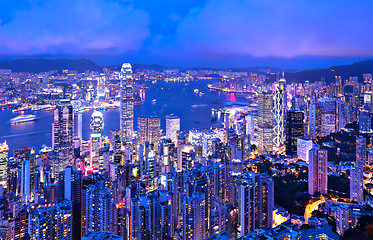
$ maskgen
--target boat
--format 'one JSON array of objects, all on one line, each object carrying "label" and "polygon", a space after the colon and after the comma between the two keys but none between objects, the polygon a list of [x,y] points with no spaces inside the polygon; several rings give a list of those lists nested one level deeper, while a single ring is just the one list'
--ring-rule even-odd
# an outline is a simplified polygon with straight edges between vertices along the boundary
[{"label": "boat", "polygon": [[154,99],[153,98],[152,103],[156,103],[156,99]]},{"label": "boat", "polygon": [[199,91],[199,89],[194,89],[194,93],[198,93]]},{"label": "boat", "polygon": [[206,94],[202,92],[199,92],[199,96],[202,96]]},{"label": "boat", "polygon": [[195,121],[195,123],[200,124],[200,121]]},{"label": "boat", "polygon": [[10,119],[10,123],[19,123],[24,122],[35,121],[36,119],[36,115],[31,115],[31,114],[29,115],[20,115],[14,118]]}]

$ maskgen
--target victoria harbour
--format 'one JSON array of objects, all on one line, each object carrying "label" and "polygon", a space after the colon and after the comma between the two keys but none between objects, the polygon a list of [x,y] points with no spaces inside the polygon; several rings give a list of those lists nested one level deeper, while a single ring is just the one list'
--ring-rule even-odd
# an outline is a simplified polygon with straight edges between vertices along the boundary
[{"label": "victoria harbour", "polygon": [[[219,80],[195,80],[197,81],[179,82],[169,82],[159,81],[155,83],[148,83],[149,87],[146,90],[145,102],[134,106],[134,113],[135,119],[140,116],[157,116],[161,118],[161,127],[165,130],[165,116],[174,115],[181,117],[181,128],[187,131],[193,128],[208,128],[213,124],[218,124],[220,119],[215,122],[211,122],[211,108],[218,109],[228,102],[248,102],[245,98],[237,96],[233,93],[221,93],[217,91],[211,91],[207,88],[207,84]],[[52,135],[53,111],[39,111],[33,114],[37,114],[37,120],[33,121],[16,124],[12,124],[8,121],[14,117],[19,115],[19,113],[15,113],[10,109],[5,109],[0,111],[0,141],[7,141],[12,156],[12,150],[27,146],[39,149],[44,145],[50,147],[52,143]],[[120,118],[119,113],[119,109],[102,110],[104,121],[104,135],[108,136],[110,130],[119,129]],[[90,131],[89,124],[92,113],[94,109],[82,112],[83,122],[83,139],[89,139]],[[195,93],[193,89],[197,89],[204,94]],[[137,124],[135,120],[135,129]]]}]

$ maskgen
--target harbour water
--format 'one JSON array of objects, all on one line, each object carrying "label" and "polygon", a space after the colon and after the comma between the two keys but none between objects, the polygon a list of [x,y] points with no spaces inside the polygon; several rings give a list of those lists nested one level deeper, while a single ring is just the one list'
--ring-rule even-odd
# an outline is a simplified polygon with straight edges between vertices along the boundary
[{"label": "harbour water", "polygon": [[[201,81],[179,82],[167,82],[159,81],[155,83],[148,83],[149,88],[146,89],[146,93],[145,102],[134,107],[134,128],[136,131],[136,120],[138,116],[157,116],[161,118],[161,127],[165,132],[165,117],[172,114],[179,116],[181,119],[181,129],[186,130],[194,128],[206,128],[217,122],[211,122],[211,108],[217,109],[222,106],[227,102],[242,102],[247,101],[242,98],[237,96],[233,93],[221,93],[208,90],[207,84],[218,80],[199,80]],[[52,141],[52,133],[53,111],[40,111],[32,114],[37,114],[37,121],[27,122],[11,125],[9,120],[20,114],[12,112],[10,109],[0,110],[0,144],[6,140],[10,149],[9,156],[13,156],[13,150],[19,148],[27,146],[34,146],[38,151],[44,144],[51,147]],[[119,113],[119,109],[110,109],[102,112],[104,119],[104,135],[108,136],[110,129],[118,129],[120,120]],[[82,112],[83,130],[83,139],[89,139],[89,130],[90,118],[93,110]],[[194,89],[199,89],[198,93],[194,92]]]}]

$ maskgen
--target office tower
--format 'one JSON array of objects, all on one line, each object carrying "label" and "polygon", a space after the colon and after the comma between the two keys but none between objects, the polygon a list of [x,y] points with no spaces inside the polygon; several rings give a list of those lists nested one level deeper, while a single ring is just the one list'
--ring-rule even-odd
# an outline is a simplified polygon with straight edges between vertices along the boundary
[{"label": "office tower", "polygon": [[340,127],[341,111],[341,104],[340,100],[328,98],[324,98],[320,100],[322,107],[321,123],[322,129],[322,135],[325,136],[331,133],[338,131],[340,131],[341,125]]},{"label": "office tower", "polygon": [[148,118],[141,116],[137,118],[137,140],[139,145],[145,145],[145,142],[149,141],[148,138],[149,138],[148,135],[149,130],[148,129]]},{"label": "office tower", "polygon": [[201,240],[205,239],[206,228],[205,221],[206,217],[207,219],[206,213],[206,209],[207,205],[205,197],[202,193],[194,192],[191,197],[187,196],[184,196],[183,207],[183,240]]},{"label": "office tower", "polygon": [[310,195],[312,195],[317,192],[321,193],[322,194],[327,194],[327,178],[328,174],[327,169],[327,150],[321,150],[319,145],[315,144],[313,144],[313,146],[311,150],[309,150],[308,161],[309,165],[308,170],[308,191]]},{"label": "office tower", "polygon": [[246,128],[246,134],[252,137],[254,136],[254,117],[251,115],[247,115],[245,116]]},{"label": "office tower", "polygon": [[151,117],[148,120],[149,139],[149,143],[154,144],[155,151],[156,150],[158,150],[158,143],[160,139],[160,118],[156,117]]},{"label": "office tower", "polygon": [[151,235],[153,240],[160,239],[173,239],[174,231],[175,227],[173,224],[173,214],[172,197],[173,193],[169,192],[166,189],[160,190],[159,189],[149,193],[149,198],[151,217]]},{"label": "office tower", "polygon": [[71,233],[72,225],[72,220],[71,201],[66,200],[56,204],[42,206],[31,212],[29,216],[29,232],[31,239],[59,239],[68,240],[72,239],[72,231]]},{"label": "office tower", "polygon": [[100,76],[99,78],[98,76],[97,83],[97,98],[100,99],[105,98],[105,76]]},{"label": "office tower", "polygon": [[238,137],[240,138],[239,140],[240,146],[239,146],[241,150],[241,155],[239,156],[237,156],[243,160],[248,160],[250,157],[251,152],[251,148],[250,135],[244,134],[242,134]]},{"label": "office tower", "polygon": [[251,171],[246,173],[242,178],[240,187],[239,202],[239,220],[241,228],[241,236],[245,235],[261,227],[272,228],[273,218],[274,196],[274,182],[272,178],[266,174],[261,174]]},{"label": "office tower", "polygon": [[145,145],[146,142],[150,142],[148,143],[153,144],[156,150],[158,149],[158,143],[160,139],[160,118],[156,117],[152,117],[148,118],[144,117],[138,117],[137,121],[138,131],[137,135],[139,145]]},{"label": "office tower", "polygon": [[322,105],[318,102],[312,102],[309,107],[309,136],[311,139],[315,139],[316,137],[321,135],[322,127]]},{"label": "office tower", "polygon": [[258,101],[258,150],[259,154],[273,153],[273,105],[274,107],[273,95],[269,93],[264,92],[259,94]]},{"label": "office tower", "polygon": [[131,211],[131,215],[132,219],[131,224],[131,235],[132,239],[151,239],[151,211],[148,197],[144,190],[141,187],[136,194],[134,198],[132,198]]},{"label": "office tower", "polygon": [[82,136],[83,138],[82,133],[82,113],[78,113],[77,116],[77,131],[76,135],[81,139],[79,140],[82,140]]},{"label": "office tower", "polygon": [[21,198],[22,202],[26,203],[29,201],[30,201],[31,182],[30,163],[31,161],[27,159],[22,161],[21,176]]},{"label": "office tower", "polygon": [[90,168],[95,169],[99,169],[99,150],[102,146],[102,138],[104,127],[104,122],[102,113],[98,111],[94,111],[91,117],[90,130]]},{"label": "office tower", "polygon": [[64,170],[68,166],[72,166],[73,164],[74,153],[73,150],[74,144],[73,140],[74,132],[74,115],[73,108],[69,100],[63,99],[58,102],[54,114],[53,140],[53,148],[55,156],[54,163],[54,172],[56,176],[59,172]]},{"label": "office tower", "polygon": [[7,170],[8,158],[8,154],[9,148],[6,142],[6,140],[4,143],[0,144],[0,183],[3,187],[8,189],[9,192],[9,187],[7,183],[8,177]]},{"label": "office tower", "polygon": [[308,158],[309,150],[313,147],[313,143],[311,139],[303,138],[305,137],[299,137],[301,138],[297,138],[297,152],[298,158],[304,160],[304,161],[308,161],[309,157]]},{"label": "office tower", "polygon": [[180,132],[180,118],[177,116],[169,116],[167,117],[166,118],[166,138],[168,138],[172,140],[172,142],[176,144],[177,142],[177,134],[179,130]]},{"label": "office tower", "polygon": [[280,80],[279,84],[276,88],[274,99],[274,107],[273,111],[274,125],[273,131],[274,129],[274,137],[273,141],[277,152],[282,145],[283,145],[284,139],[284,123],[285,119],[286,97],[286,82],[283,74]]},{"label": "office tower", "polygon": [[286,124],[286,129],[285,133],[286,137],[285,148],[286,146],[286,155],[296,155],[297,153],[297,139],[304,136],[304,112],[302,111],[295,111],[291,110],[287,111]]},{"label": "office tower", "polygon": [[191,170],[193,168],[193,164],[195,157],[194,149],[192,145],[188,144],[186,146],[185,145],[181,151],[181,158],[179,163],[178,161],[178,169],[182,171],[184,171],[187,169]]},{"label": "office tower", "polygon": [[133,97],[133,87],[132,66],[128,63],[124,63],[122,66],[120,76],[120,120],[121,136],[122,144],[131,143],[133,136],[133,125],[134,115],[133,110],[134,106]]},{"label": "office tower", "polygon": [[96,184],[87,186],[85,194],[85,219],[86,217],[85,226],[85,233],[88,231],[97,231],[95,232],[104,231],[109,231],[109,211],[110,207],[111,197],[109,190],[103,186],[103,183],[97,182]]}]

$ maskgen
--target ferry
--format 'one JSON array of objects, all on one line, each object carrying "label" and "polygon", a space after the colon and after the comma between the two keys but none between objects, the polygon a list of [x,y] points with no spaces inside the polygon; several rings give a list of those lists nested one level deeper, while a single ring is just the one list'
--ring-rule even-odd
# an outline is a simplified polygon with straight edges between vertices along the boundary
[{"label": "ferry", "polygon": [[34,121],[36,120],[36,115],[20,115],[14,118],[10,119],[10,123],[14,124],[17,123],[25,122]]}]

